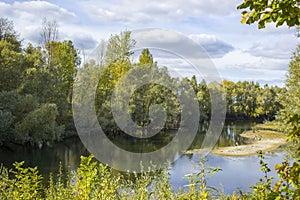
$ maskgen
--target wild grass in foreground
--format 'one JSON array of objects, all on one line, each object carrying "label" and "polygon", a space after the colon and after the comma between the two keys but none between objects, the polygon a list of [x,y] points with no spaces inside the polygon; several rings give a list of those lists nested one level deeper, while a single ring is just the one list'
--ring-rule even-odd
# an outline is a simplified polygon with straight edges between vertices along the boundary
[{"label": "wild grass in foreground", "polygon": [[209,177],[221,169],[217,168],[205,167],[205,159],[200,162],[201,168],[199,172],[187,175],[189,182],[186,189],[181,189],[177,191],[173,191],[169,179],[169,175],[167,170],[161,170],[154,173],[147,171],[141,173],[125,174],[117,174],[108,167],[93,160],[93,156],[85,157],[81,157],[81,162],[77,171],[73,172],[63,173],[62,168],[56,177],[50,175],[48,186],[42,184],[43,177],[39,173],[37,167],[31,168],[27,168],[23,167],[24,162],[15,163],[13,169],[8,169],[1,166],[0,173],[0,199],[76,199],[134,199],[138,199],[142,200],[147,199],[184,199],[188,200],[217,199],[296,199],[300,197],[299,164],[297,160],[291,167],[287,161],[275,166],[279,176],[279,180],[272,188],[272,178],[267,177],[270,170],[267,165],[263,160],[262,154],[260,152],[261,164],[261,169],[264,174],[263,178],[252,188],[252,192],[244,194],[241,190],[238,194],[227,195],[217,190],[207,186],[206,182]]}]

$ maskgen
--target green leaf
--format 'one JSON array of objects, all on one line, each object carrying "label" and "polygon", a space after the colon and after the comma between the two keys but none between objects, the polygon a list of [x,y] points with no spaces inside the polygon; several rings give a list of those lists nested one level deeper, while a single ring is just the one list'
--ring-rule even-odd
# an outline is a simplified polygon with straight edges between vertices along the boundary
[{"label": "green leaf", "polygon": [[259,21],[258,26],[259,29],[265,28],[265,21]]},{"label": "green leaf", "polygon": [[270,18],[270,13],[267,13],[263,14],[261,21],[262,20],[266,20]]}]

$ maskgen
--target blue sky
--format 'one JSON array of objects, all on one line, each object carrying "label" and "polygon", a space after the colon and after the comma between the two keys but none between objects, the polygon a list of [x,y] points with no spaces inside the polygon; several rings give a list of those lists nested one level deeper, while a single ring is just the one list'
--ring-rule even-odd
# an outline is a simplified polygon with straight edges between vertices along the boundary
[{"label": "blue sky", "polygon": [[[236,6],[242,1],[238,0],[202,0],[188,0],[184,1],[176,0],[154,0],[150,1],[138,0],[113,0],[109,1],[81,0],[17,1],[1,0],[0,5],[1,17],[7,17],[14,21],[16,30],[20,33],[20,37],[24,39],[24,43],[30,42],[39,45],[42,20],[45,16],[49,20],[55,19],[59,25],[59,40],[69,39],[73,40],[77,48],[86,52],[91,52],[99,43],[102,39],[107,40],[110,35],[125,30],[132,30],[148,28],[160,28],[179,32],[192,39],[206,50],[223,79],[257,81],[274,85],[283,85],[291,55],[299,41],[295,36],[295,29],[284,26],[276,29],[273,24],[268,24],[266,29],[258,30],[257,25],[244,25],[240,23],[240,11],[236,10]],[[180,73],[186,73],[182,69]],[[177,62],[174,60],[169,62]]]}]

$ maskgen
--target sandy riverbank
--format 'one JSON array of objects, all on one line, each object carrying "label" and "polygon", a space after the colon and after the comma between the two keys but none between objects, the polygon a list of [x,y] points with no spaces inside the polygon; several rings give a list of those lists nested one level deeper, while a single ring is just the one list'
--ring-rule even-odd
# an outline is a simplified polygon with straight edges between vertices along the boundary
[{"label": "sandy riverbank", "polygon": [[[282,133],[276,131],[270,130],[258,130],[254,132],[252,131],[248,131],[242,134],[241,135],[241,136],[249,139],[249,144],[240,145],[236,146],[224,147],[219,147],[213,150],[211,153],[214,154],[226,156],[247,156],[257,154],[258,151],[264,151],[262,152],[273,150],[286,143],[286,136]],[[196,150],[189,151],[189,153],[193,153],[202,152],[196,149]]]}]

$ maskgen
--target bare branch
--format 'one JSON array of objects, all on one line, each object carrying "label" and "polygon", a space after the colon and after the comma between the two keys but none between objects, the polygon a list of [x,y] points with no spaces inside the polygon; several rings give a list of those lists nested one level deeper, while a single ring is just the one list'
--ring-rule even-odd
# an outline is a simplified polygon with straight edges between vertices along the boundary
[{"label": "bare branch", "polygon": [[47,18],[44,18],[42,24],[42,30],[40,35],[41,37],[43,47],[45,47],[47,43],[51,42],[52,41],[56,41],[58,38],[58,25],[55,19],[51,21],[47,20]]}]

